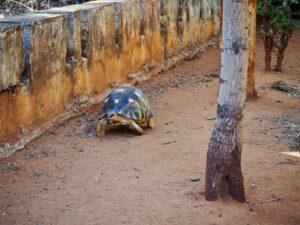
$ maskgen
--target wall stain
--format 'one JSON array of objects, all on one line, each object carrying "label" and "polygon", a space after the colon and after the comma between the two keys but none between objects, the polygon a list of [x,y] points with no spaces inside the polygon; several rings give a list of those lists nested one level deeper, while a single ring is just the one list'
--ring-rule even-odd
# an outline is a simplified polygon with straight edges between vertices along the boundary
[{"label": "wall stain", "polygon": [[140,4],[141,16],[140,21],[141,19],[140,26],[140,30],[139,32],[140,36],[145,36],[146,23],[145,22],[145,0],[140,0]]},{"label": "wall stain", "polygon": [[168,33],[168,29],[167,12],[167,8],[164,0],[161,0],[160,3],[160,31],[163,43],[162,42],[163,49],[163,53],[165,58],[167,58],[168,53],[167,51]]},{"label": "wall stain", "polygon": [[116,53],[118,57],[120,56],[123,48],[123,43],[122,26],[123,23],[122,18],[122,13],[123,13],[121,8],[121,4],[119,3],[114,3],[114,14],[115,32],[115,45]]}]

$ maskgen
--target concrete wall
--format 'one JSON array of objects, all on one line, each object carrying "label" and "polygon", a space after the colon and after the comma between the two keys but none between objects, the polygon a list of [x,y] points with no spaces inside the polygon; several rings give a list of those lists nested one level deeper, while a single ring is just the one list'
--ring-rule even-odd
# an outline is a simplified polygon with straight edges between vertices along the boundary
[{"label": "concrete wall", "polygon": [[0,19],[0,143],[8,142],[16,138],[25,130],[38,127],[65,109],[65,105],[75,97],[84,95],[91,96],[104,92],[108,88],[108,84],[113,81],[118,83],[126,81],[128,74],[139,70],[147,62],[163,63],[167,58],[177,54],[182,50],[196,47],[206,42],[217,34],[219,29],[218,8],[217,0],[135,0],[113,1],[104,0],[42,11],[37,13]]}]

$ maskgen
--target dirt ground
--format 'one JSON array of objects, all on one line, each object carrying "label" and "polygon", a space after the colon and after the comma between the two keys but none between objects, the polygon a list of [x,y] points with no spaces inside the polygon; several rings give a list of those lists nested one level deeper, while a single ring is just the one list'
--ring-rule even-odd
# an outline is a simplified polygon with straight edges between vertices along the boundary
[{"label": "dirt ground", "polygon": [[49,132],[12,157],[0,162],[0,225],[18,224],[39,225],[47,224],[60,225],[114,225],[123,224],[146,225],[166,224],[191,225],[202,224],[212,225],[216,224],[225,225],[300,225],[300,163],[299,152],[293,156],[282,153],[290,151],[286,140],[279,138],[284,130],[274,124],[277,118],[300,113],[300,100],[281,92],[264,88],[276,80],[283,79],[293,80],[300,79],[300,31],[294,35],[287,50],[283,73],[264,73],[263,68],[263,54],[261,42],[258,46],[256,71],[258,99],[247,102],[244,119],[242,164],[245,184],[247,203],[237,203],[228,198],[214,202],[204,201],[205,166],[207,146],[213,129],[217,103],[218,81],[219,50],[212,48],[206,53],[193,60],[184,63],[169,71],[160,74],[150,82],[141,86],[149,97],[156,116],[156,129],[146,130],[144,136],[136,136],[126,129],[111,131],[103,140],[85,132],[85,125],[93,121],[97,116],[97,106],[81,117],[72,120]]}]

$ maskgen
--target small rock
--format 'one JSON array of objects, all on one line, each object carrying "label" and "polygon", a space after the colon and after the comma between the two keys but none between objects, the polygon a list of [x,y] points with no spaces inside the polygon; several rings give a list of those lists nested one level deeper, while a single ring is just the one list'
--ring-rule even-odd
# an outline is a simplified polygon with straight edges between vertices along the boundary
[{"label": "small rock", "polygon": [[7,163],[7,168],[10,170],[16,171],[20,171],[21,169],[19,166],[13,163]]},{"label": "small rock", "polygon": [[199,182],[200,181],[200,177],[193,177],[189,180],[192,182]]}]

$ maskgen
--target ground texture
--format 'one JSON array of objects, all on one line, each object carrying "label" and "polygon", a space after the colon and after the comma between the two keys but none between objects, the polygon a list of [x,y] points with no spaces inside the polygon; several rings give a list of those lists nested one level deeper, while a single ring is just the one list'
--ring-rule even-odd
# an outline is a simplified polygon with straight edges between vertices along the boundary
[{"label": "ground texture", "polygon": [[269,89],[268,85],[277,80],[300,81],[300,32],[294,35],[288,48],[283,73],[264,73],[263,68],[263,54],[261,42],[258,46],[256,71],[258,98],[247,102],[245,112],[243,131],[243,149],[242,160],[247,202],[243,204],[237,203],[229,198],[214,202],[204,201],[205,166],[207,146],[213,129],[217,102],[218,84],[219,50],[212,48],[206,53],[193,60],[185,62],[173,69],[160,74],[148,83],[140,86],[149,97],[153,110],[156,114],[156,129],[146,130],[144,136],[136,136],[126,129],[112,131],[103,139],[93,136],[93,122],[97,116],[97,107],[49,132],[12,157],[0,162],[0,225],[22,224],[39,225],[45,224],[74,225],[116,225],[121,224],[148,225],[152,224],[193,225],[199,224],[246,225],[300,225],[300,160],[298,151],[294,155],[287,155],[282,152],[290,153],[289,139],[284,138],[285,127],[281,124],[296,126],[290,118],[299,118],[300,108],[300,100],[285,93]]}]

